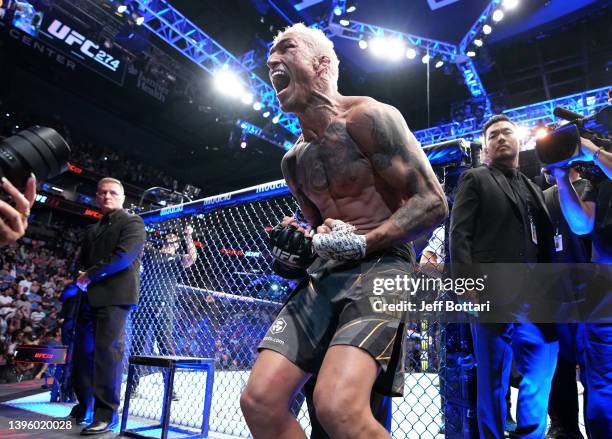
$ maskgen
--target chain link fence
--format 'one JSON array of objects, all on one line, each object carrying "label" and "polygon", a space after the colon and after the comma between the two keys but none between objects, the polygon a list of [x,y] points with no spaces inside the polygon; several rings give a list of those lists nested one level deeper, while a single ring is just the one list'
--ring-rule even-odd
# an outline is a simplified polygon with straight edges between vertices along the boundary
[{"label": "chain link fence", "polygon": [[[257,355],[256,347],[296,283],[277,276],[271,270],[272,259],[267,248],[267,232],[286,215],[292,215],[298,207],[282,181],[259,186],[144,215],[147,229],[147,242],[143,257],[139,307],[132,313],[127,353],[134,355],[168,355],[215,358],[215,375],[210,422],[211,437],[220,434],[236,437],[251,437],[240,409],[239,399]],[[440,371],[444,369],[444,326],[436,315],[408,323],[405,397],[393,399],[392,433],[395,438],[443,438],[444,422]],[[176,375],[170,423],[181,428],[199,429],[202,419],[205,377],[203,373],[180,371]],[[158,421],[162,405],[163,379],[160,370],[140,366],[136,371],[130,404],[130,416]],[[423,261],[435,257],[429,267],[434,273],[444,259],[443,242],[433,236],[423,254]],[[309,435],[311,429],[305,403],[296,412],[298,419]]]}]

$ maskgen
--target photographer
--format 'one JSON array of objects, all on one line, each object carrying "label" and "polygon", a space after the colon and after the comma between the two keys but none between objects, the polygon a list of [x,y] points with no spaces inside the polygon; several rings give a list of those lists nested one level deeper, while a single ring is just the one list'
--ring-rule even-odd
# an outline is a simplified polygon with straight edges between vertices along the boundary
[{"label": "photographer", "polygon": [[[590,323],[595,319],[610,320],[609,310],[612,303],[612,291],[603,291],[586,298],[590,309],[584,320],[588,322],[578,325],[578,358],[582,372],[582,379],[585,390],[585,421],[587,432],[590,438],[612,438],[612,414],[608,408],[609,403],[612,399],[612,323]],[[590,234],[592,241],[592,252],[591,263],[612,263],[612,179],[612,154],[597,146],[587,139],[581,138],[581,152],[584,159],[591,161],[603,171],[608,179],[598,184],[594,184],[586,189],[581,199],[572,186],[567,169],[556,168],[552,171],[557,181],[562,211],[573,232],[580,235]]]},{"label": "photographer", "polygon": [[0,246],[15,242],[24,235],[28,225],[28,217],[36,195],[36,178],[32,174],[26,184],[25,190],[23,194],[9,181],[3,177],[1,181],[1,188],[10,195],[15,203],[15,207],[0,199]]},{"label": "photographer", "polygon": [[559,168],[554,168],[552,172],[557,181],[562,211],[573,232],[579,235],[592,234],[593,251],[592,256],[592,262],[605,263],[612,262],[612,214],[610,205],[612,198],[612,154],[597,146],[587,139],[581,138],[583,158],[596,164],[606,175],[609,179],[597,185],[593,185],[586,189],[581,200],[572,186],[567,169]]}]

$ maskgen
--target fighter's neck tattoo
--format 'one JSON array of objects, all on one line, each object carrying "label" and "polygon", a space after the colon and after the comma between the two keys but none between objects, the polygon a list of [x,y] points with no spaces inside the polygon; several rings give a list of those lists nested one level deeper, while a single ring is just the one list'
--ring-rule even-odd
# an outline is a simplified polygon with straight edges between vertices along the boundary
[{"label": "fighter's neck tattoo", "polygon": [[312,141],[324,135],[330,122],[338,115],[338,110],[332,99],[324,93],[315,90],[313,91],[312,100],[304,111],[298,114],[302,131],[308,133],[308,140]]}]

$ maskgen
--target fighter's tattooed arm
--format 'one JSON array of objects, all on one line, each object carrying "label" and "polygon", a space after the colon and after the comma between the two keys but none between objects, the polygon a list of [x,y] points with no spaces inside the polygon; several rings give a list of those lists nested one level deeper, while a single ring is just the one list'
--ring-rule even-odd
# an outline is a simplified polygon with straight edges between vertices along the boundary
[{"label": "fighter's tattooed arm", "polygon": [[375,171],[397,195],[399,208],[386,221],[366,235],[368,253],[381,249],[400,242],[410,241],[431,230],[441,222],[449,213],[445,195],[419,143],[411,132],[399,111],[393,107],[379,103],[375,103],[355,109],[347,121],[347,129],[371,163]]},{"label": "fighter's tattooed arm", "polygon": [[297,183],[296,176],[296,154],[298,146],[297,145],[286,153],[281,162],[281,169],[286,182],[292,194],[296,200],[304,217],[313,229],[321,225],[323,221],[320,213],[318,209],[314,204],[300,189]]}]

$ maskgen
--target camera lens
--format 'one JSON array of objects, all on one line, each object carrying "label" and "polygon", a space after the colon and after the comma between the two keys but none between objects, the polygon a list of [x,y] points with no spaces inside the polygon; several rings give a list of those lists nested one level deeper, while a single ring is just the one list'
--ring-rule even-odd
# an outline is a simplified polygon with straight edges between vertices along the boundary
[{"label": "camera lens", "polygon": [[46,127],[34,126],[18,133],[0,142],[0,177],[5,177],[19,188],[24,186],[30,174],[34,173],[38,181],[44,181],[64,172],[67,168],[70,152],[70,147],[62,137],[53,129]]},{"label": "camera lens", "polygon": [[547,136],[537,140],[535,147],[536,153],[540,162],[546,165],[551,165],[560,163],[564,163],[573,157],[577,155],[580,149],[580,135],[577,127],[573,124],[567,124],[548,134]]}]

